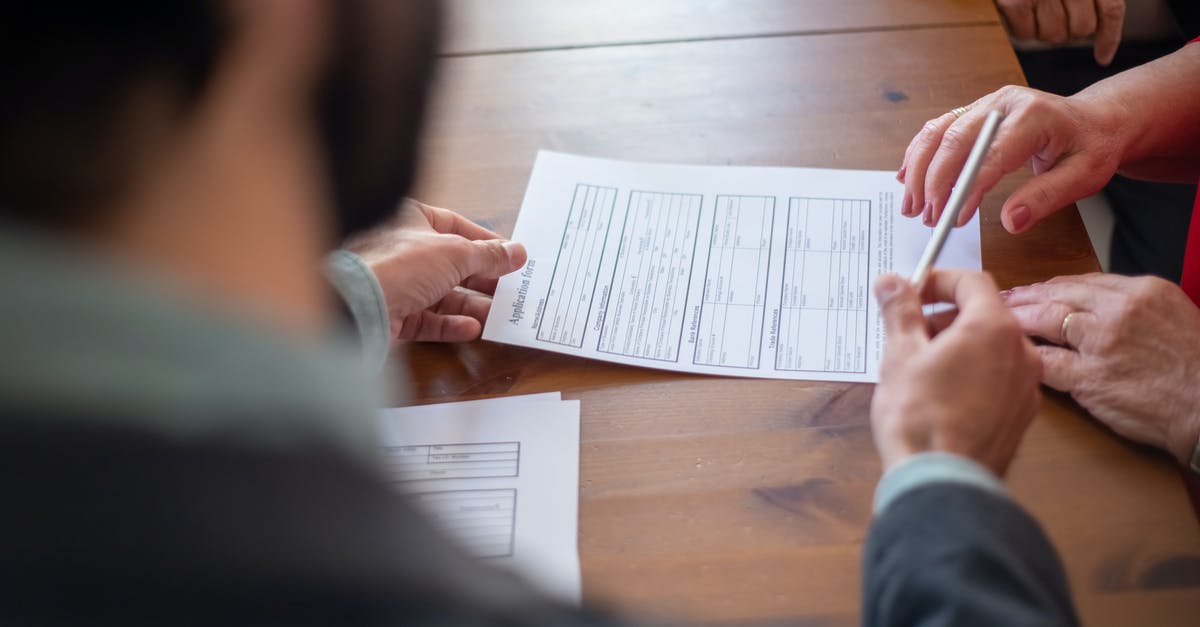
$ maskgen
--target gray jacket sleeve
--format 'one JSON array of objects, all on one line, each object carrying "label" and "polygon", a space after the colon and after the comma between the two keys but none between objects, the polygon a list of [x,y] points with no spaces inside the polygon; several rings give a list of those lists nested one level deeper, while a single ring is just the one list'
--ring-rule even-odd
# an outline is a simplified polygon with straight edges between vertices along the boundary
[{"label": "gray jacket sleeve", "polygon": [[381,371],[389,352],[391,336],[390,320],[383,291],[374,274],[361,258],[347,250],[338,250],[328,256],[326,262],[326,272],[328,279],[341,298],[348,315],[352,320],[363,350],[364,362],[373,371]]},{"label": "gray jacket sleeve", "polygon": [[885,508],[872,525],[864,553],[863,624],[871,626],[997,626],[1022,625],[1063,626],[1079,624],[1063,570],[1054,549],[1037,523],[1011,500],[990,490],[960,482],[935,482],[904,492]]}]

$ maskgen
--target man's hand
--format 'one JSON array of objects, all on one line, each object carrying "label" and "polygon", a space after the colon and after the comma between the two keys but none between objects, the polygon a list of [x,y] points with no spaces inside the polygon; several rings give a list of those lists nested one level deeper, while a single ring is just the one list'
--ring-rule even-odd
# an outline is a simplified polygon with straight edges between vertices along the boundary
[{"label": "man's hand", "polygon": [[1120,43],[1126,10],[1126,0],[995,0],[997,5],[1013,37],[1022,40],[1036,40],[1052,44],[1062,44],[1094,35],[1094,57],[1100,65],[1106,66],[1111,63]]},{"label": "man's hand", "polygon": [[906,186],[900,212],[907,217],[922,215],[927,226],[937,222],[989,111],[997,109],[1005,115],[960,216],[959,227],[969,220],[983,197],[1005,175],[1032,161],[1035,176],[1016,190],[1003,204],[1001,220],[1007,231],[1020,234],[1050,214],[1101,189],[1117,170],[1129,140],[1126,125],[1127,112],[1122,106],[1104,98],[1090,98],[1084,92],[1068,99],[1027,88],[1008,86],[977,100],[961,117],[952,112],[927,122],[909,145],[897,178]]},{"label": "man's hand", "polygon": [[881,276],[874,287],[886,328],[887,340],[880,375],[871,405],[871,419],[876,445],[886,470],[911,455],[928,451],[941,451],[965,456],[989,468],[1002,477],[1039,405],[1041,365],[1036,352],[1000,299],[995,285],[988,275],[962,271],[934,271],[925,283],[924,302],[949,302],[957,305],[958,314],[934,334],[922,312],[922,300],[906,280],[894,275]]},{"label": "man's hand", "polygon": [[1168,451],[1186,465],[1200,436],[1200,312],[1177,285],[1154,277],[1125,277],[1100,273],[1056,278],[1044,283],[1013,289],[1005,300],[1026,332],[1058,345],[1037,347],[1044,364],[1044,383],[1050,387],[1070,394],[1081,406],[1120,435]]},{"label": "man's hand", "polygon": [[527,256],[524,247],[476,224],[454,212],[406,199],[392,223],[351,239],[344,246],[362,257],[378,278],[386,298],[394,338],[417,341],[470,341],[479,337],[488,313],[498,277],[523,267]]}]

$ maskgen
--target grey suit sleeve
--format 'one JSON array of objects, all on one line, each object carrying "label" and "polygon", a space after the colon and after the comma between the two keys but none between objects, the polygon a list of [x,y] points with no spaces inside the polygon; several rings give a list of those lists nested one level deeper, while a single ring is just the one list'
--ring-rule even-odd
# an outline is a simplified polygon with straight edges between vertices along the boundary
[{"label": "grey suit sleeve", "polygon": [[373,372],[381,370],[387,358],[391,337],[390,321],[383,291],[374,274],[361,258],[349,251],[339,250],[330,254],[326,260],[326,276],[341,298],[346,312],[351,319],[362,347],[364,361]]},{"label": "grey suit sleeve", "polygon": [[1054,549],[1037,523],[1009,498],[976,485],[949,481],[929,483],[904,492],[888,505],[872,524],[864,554],[863,623],[870,626],[944,626],[1079,625],[1064,572]]}]

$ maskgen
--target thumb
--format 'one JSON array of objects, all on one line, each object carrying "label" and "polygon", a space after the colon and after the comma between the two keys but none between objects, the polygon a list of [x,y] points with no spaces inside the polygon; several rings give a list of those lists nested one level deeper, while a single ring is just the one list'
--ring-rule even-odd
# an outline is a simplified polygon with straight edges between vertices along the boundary
[{"label": "thumb", "polygon": [[896,342],[924,341],[928,339],[921,301],[916,291],[907,281],[895,274],[883,274],[877,280],[874,287],[875,296],[879,304],[889,344]]},{"label": "thumb", "polygon": [[464,255],[461,259],[460,267],[464,278],[471,277],[496,278],[522,268],[527,259],[527,254],[523,245],[510,241],[497,239],[483,240],[468,240],[462,239]]},{"label": "thumb", "polygon": [[1022,233],[1046,217],[1064,207],[1094,193],[1104,186],[1103,175],[1088,168],[1083,158],[1074,155],[1063,160],[1050,169],[1034,177],[1019,187],[1004,204],[1001,213],[1001,221],[1006,230],[1014,234]]}]

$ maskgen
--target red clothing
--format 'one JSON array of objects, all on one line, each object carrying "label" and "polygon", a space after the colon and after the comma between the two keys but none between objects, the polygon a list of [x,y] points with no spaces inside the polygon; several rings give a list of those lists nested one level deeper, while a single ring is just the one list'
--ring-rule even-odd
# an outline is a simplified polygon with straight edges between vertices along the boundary
[{"label": "red clothing", "polygon": [[[1197,216],[1200,211],[1200,195],[1198,195],[1194,207],[1189,229],[1181,281],[1181,286],[1194,303],[1200,306],[1200,220]],[[1191,43],[1200,42],[1200,37],[1196,37]]]},{"label": "red clothing", "polygon": [[[1181,287],[1196,305],[1200,307],[1200,192],[1198,194],[1194,204],[1192,217],[1190,222],[1181,279]],[[1195,513],[1200,521],[1200,479],[1189,468],[1183,467],[1181,471]],[[1188,43],[1195,43],[1200,41],[1199,37]]]}]

